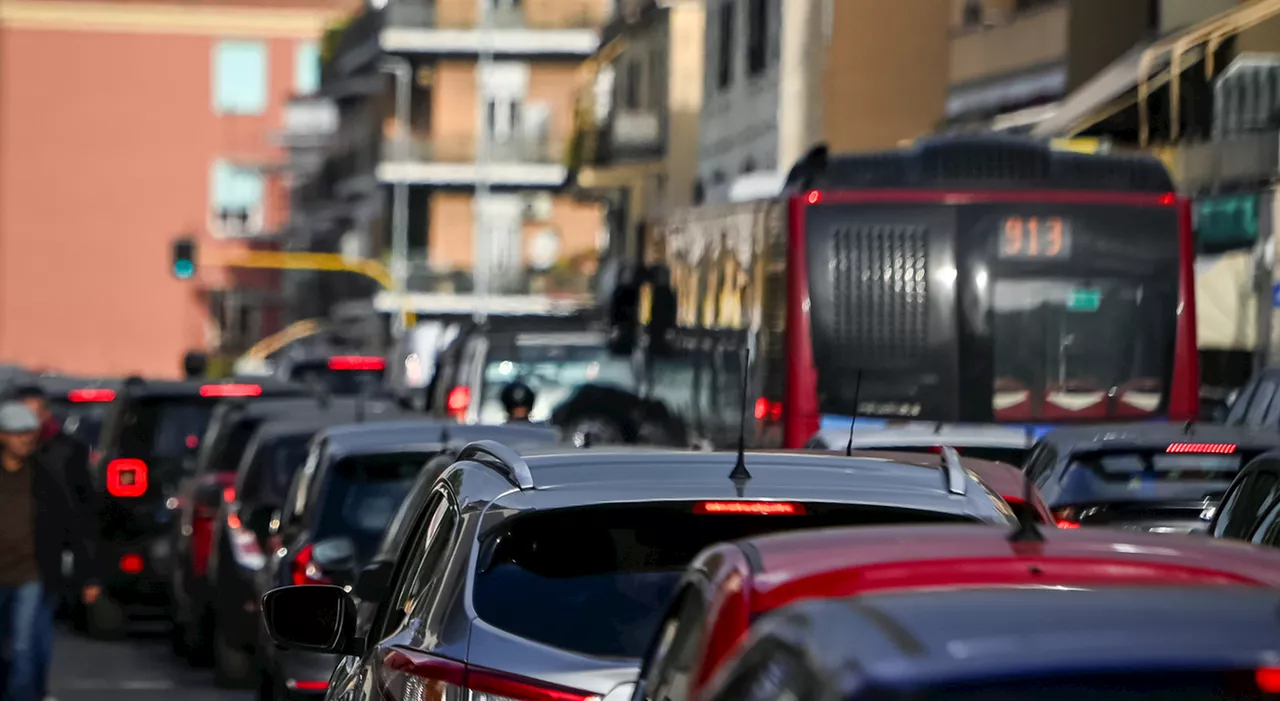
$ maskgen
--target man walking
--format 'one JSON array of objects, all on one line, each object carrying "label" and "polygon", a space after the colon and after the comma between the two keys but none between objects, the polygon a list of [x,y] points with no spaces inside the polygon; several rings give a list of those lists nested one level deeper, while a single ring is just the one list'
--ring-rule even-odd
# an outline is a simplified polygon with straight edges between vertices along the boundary
[{"label": "man walking", "polygon": [[87,578],[93,557],[72,492],[63,476],[38,457],[40,422],[33,411],[17,401],[0,405],[0,646],[8,650],[7,668],[0,679],[3,701],[38,701],[45,688],[53,641],[53,611],[63,576],[61,562],[64,547],[74,552],[77,583],[84,601],[90,604],[98,598],[99,588]]},{"label": "man walking", "polygon": [[94,501],[95,495],[88,475],[90,446],[63,431],[61,424],[51,411],[46,392],[36,384],[18,387],[13,397],[32,411],[41,423],[38,455],[52,468],[60,471],[81,507],[86,521],[92,519],[96,514]]}]

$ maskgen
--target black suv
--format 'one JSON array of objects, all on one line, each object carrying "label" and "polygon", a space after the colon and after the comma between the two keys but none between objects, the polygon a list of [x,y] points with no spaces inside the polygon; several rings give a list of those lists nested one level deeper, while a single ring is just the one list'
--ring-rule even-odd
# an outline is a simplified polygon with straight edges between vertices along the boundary
[{"label": "black suv", "polygon": [[[794,453],[701,453],[669,450],[565,449],[521,455],[501,444],[485,440],[469,445],[436,482],[399,555],[394,571],[382,582],[358,582],[355,590],[387,590],[364,639],[356,639],[356,603],[341,587],[289,587],[264,598],[264,621],[277,644],[347,654],[330,679],[332,696],[343,698],[414,698],[414,688],[438,689],[447,698],[470,693],[509,698],[588,699],[634,681],[643,654],[686,567],[700,550],[713,543],[770,532],[858,524],[966,522],[1016,523],[1010,507],[962,468],[953,450],[933,464],[902,464],[886,458]],[[369,568],[360,577],[381,575]]]},{"label": "black suv", "polygon": [[131,615],[164,614],[168,604],[169,531],[177,508],[176,490],[185,471],[189,468],[217,403],[231,397],[252,398],[303,394],[303,387],[239,382],[145,381],[133,377],[121,386],[104,420],[97,460],[91,467],[91,478],[101,497],[98,565],[104,585],[103,596],[88,610],[88,624],[92,633],[107,636],[123,633]]}]

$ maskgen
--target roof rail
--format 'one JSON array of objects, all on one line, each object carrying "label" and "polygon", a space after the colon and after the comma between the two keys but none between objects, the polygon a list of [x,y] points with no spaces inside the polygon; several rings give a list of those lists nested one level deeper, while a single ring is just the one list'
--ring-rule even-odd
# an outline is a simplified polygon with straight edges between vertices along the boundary
[{"label": "roof rail", "polygon": [[491,440],[480,440],[469,443],[458,452],[456,461],[471,460],[499,470],[508,481],[521,490],[531,489],[535,486],[527,463],[513,450],[504,444]]},{"label": "roof rail", "polygon": [[946,474],[947,488],[951,494],[962,495],[966,494],[967,477],[960,460],[960,455],[954,448],[947,446],[942,446],[942,452],[943,468]]}]

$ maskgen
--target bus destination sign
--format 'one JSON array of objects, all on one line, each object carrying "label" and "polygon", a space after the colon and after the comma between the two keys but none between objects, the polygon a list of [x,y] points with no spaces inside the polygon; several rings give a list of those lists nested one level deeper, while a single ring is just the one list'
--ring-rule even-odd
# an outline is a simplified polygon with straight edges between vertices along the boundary
[{"label": "bus destination sign", "polygon": [[1028,217],[1012,216],[1004,219],[999,250],[999,259],[1052,259],[1070,256],[1071,232],[1065,221],[1059,217]]}]

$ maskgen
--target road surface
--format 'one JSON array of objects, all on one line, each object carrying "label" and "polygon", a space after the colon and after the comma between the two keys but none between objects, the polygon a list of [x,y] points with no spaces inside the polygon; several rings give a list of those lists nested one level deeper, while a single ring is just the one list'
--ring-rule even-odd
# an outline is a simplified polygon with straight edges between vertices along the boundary
[{"label": "road surface", "polygon": [[59,701],[153,701],[177,699],[184,701],[252,701],[256,695],[252,692],[219,690],[213,686],[211,672],[206,669],[194,669],[171,653],[167,639],[163,634],[140,634],[120,641],[106,642],[93,640],[63,628],[57,634],[49,694]]}]

